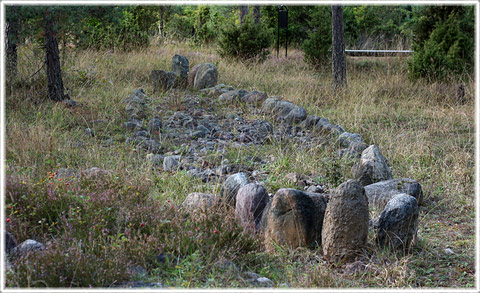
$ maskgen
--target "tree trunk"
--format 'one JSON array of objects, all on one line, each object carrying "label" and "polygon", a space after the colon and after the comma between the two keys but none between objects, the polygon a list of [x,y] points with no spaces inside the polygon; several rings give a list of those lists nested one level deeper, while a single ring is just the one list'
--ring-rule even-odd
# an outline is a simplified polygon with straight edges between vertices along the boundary
[{"label": "tree trunk", "polygon": [[343,12],[343,8],[339,5],[333,5],[332,8],[332,75],[333,79],[332,84],[333,89],[340,89],[346,86],[346,63],[345,54],[344,33]]},{"label": "tree trunk", "polygon": [[63,85],[58,44],[55,25],[56,26],[55,18],[52,12],[47,9],[44,19],[45,22],[44,27],[45,49],[46,55],[47,75],[48,91],[48,96],[50,100],[60,101],[65,99],[64,89]]},{"label": "tree trunk", "polygon": [[244,18],[249,14],[249,6],[247,5],[245,6],[239,6],[239,22],[241,26],[244,22]]},{"label": "tree trunk", "polygon": [[255,24],[256,24],[260,23],[261,13],[260,11],[261,7],[259,6],[253,6],[253,10],[254,20]]},{"label": "tree trunk", "polygon": [[158,34],[160,39],[163,39],[164,27],[164,6],[160,6],[159,9],[159,17]]},{"label": "tree trunk", "polygon": [[9,82],[13,81],[17,76],[17,45],[19,38],[18,32],[19,28],[19,23],[18,18],[16,14],[16,7],[11,7],[12,15],[11,21],[6,23],[6,36],[5,40],[6,44],[5,43],[6,57],[6,80]]}]

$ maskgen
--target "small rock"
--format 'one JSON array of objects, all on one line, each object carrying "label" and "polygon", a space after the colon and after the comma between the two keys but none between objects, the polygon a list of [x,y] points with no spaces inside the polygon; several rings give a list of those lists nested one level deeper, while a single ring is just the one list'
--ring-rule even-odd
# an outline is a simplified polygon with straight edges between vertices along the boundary
[{"label": "small rock", "polygon": [[141,140],[141,142],[138,147],[138,148],[142,148],[151,153],[157,154],[162,153],[162,145],[157,141],[153,139],[143,139],[145,140]]},{"label": "small rock", "polygon": [[76,106],[77,104],[77,102],[73,100],[69,99],[65,100],[62,101],[65,106],[69,108],[72,108]]},{"label": "small rock", "polygon": [[90,128],[85,128],[84,131],[86,135],[87,133],[87,136],[94,137],[95,135],[94,131]]},{"label": "small rock", "polygon": [[369,205],[374,208],[378,210],[383,210],[385,206],[388,202],[394,196],[401,193],[405,193],[412,196],[416,198],[419,206],[423,204],[423,194],[421,186],[418,182],[412,179],[406,178],[401,178],[397,179],[394,179],[382,181],[365,186],[365,191],[369,201]]},{"label": "small rock", "polygon": [[39,251],[44,249],[44,247],[41,243],[31,239],[28,239],[23,242],[11,250],[12,254],[15,256],[25,255],[29,253]]},{"label": "small rock", "polygon": [[248,180],[246,175],[244,174],[246,173],[238,173],[231,175],[227,178],[222,186],[221,191],[221,197],[229,204],[234,207],[235,207],[236,203],[236,198],[238,190],[243,186],[248,184]]},{"label": "small rock", "polygon": [[127,130],[132,131],[144,130],[142,121],[134,119],[125,122],[125,126]]},{"label": "small rock", "polygon": [[381,152],[379,148],[375,145],[371,145],[363,151],[359,162],[352,167],[351,172],[355,179],[365,186],[379,181],[388,180],[392,179],[392,174],[388,165],[387,161]]},{"label": "small rock", "polygon": [[217,82],[218,76],[218,72],[214,64],[210,63],[202,63],[194,66],[188,75],[188,86],[198,90],[215,86]]},{"label": "small rock", "polygon": [[419,216],[417,200],[414,197],[407,194],[397,194],[388,202],[379,219],[376,227],[376,242],[380,245],[390,247],[397,250],[401,250],[407,252],[415,241],[418,224],[418,214]]},{"label": "small rock", "polygon": [[164,171],[174,171],[178,168],[180,156],[179,155],[175,155],[173,156],[166,156],[163,161],[163,167]]},{"label": "small rock", "polygon": [[164,159],[164,158],[161,154],[157,154],[149,153],[151,154],[147,154],[146,158],[148,162],[154,166],[158,166],[163,165]]},{"label": "small rock", "polygon": [[92,167],[92,168],[85,170],[81,174],[87,178],[93,178],[102,177],[110,174],[112,172],[96,167]]},{"label": "small rock", "polygon": [[446,254],[453,255],[455,254],[452,249],[448,248],[447,248],[444,250]]},{"label": "small rock", "polygon": [[218,203],[219,202],[219,198],[218,196],[214,194],[210,194],[196,192],[188,194],[181,206],[191,211],[198,211],[207,212],[213,205]]},{"label": "small rock", "polygon": [[164,91],[167,91],[178,86],[178,77],[176,73],[174,72],[166,72],[162,70],[153,70],[151,73],[151,78],[152,82],[154,85],[154,93],[155,93],[161,89]]},{"label": "small rock", "polygon": [[148,132],[152,135],[157,134],[161,131],[162,127],[162,120],[156,117],[154,118],[152,118],[148,123]]}]

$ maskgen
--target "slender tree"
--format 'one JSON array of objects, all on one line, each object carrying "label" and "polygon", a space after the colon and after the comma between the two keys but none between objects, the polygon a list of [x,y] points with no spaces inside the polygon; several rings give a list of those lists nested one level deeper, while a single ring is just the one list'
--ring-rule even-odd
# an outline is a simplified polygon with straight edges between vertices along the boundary
[{"label": "slender tree", "polygon": [[257,25],[260,21],[261,15],[261,6],[253,6],[253,13],[254,17],[254,21]]},{"label": "slender tree", "polygon": [[62,74],[60,64],[60,59],[57,36],[57,30],[56,26],[55,13],[54,9],[46,8],[44,14],[44,40],[46,57],[47,73],[48,96],[50,100],[60,101],[66,99],[63,85]]},{"label": "slender tree", "polygon": [[239,21],[240,25],[242,25],[244,21],[244,19],[249,13],[249,6],[247,5],[243,6],[239,6]]},{"label": "slender tree", "polygon": [[5,34],[6,36],[5,40],[6,56],[6,77],[9,82],[14,80],[17,76],[17,57],[18,55],[17,50],[17,46],[19,39],[19,28],[18,7],[14,6],[10,6],[8,10],[9,13],[6,24],[6,30]]},{"label": "slender tree", "polygon": [[160,39],[163,39],[164,33],[164,18],[165,6],[159,6],[159,12],[158,16],[159,18],[158,31],[158,35]]},{"label": "slender tree", "polygon": [[340,89],[346,86],[346,64],[345,55],[344,32],[343,9],[341,5],[334,5],[332,8],[332,75],[333,79],[332,84],[333,89]]}]

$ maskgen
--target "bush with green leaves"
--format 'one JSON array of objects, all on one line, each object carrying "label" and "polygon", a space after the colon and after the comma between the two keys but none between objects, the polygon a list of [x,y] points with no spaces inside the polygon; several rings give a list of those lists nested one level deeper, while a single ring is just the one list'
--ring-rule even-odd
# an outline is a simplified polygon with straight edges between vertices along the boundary
[{"label": "bush with green leaves", "polygon": [[316,29],[310,32],[308,39],[303,42],[302,48],[304,52],[304,58],[307,63],[317,68],[322,66],[328,63],[331,57],[331,47],[332,43],[331,30],[331,7],[320,7],[316,13],[317,15],[315,25]]},{"label": "bush with green leaves", "polygon": [[414,54],[412,60],[409,64],[409,75],[411,79],[425,78],[432,80],[442,80],[452,75],[459,76],[466,73],[472,73],[474,61],[474,29],[475,19],[473,6],[434,6],[427,7],[420,11],[420,15],[414,26],[415,39],[413,45]]},{"label": "bush with green leaves", "polygon": [[265,59],[270,53],[268,49],[272,42],[271,33],[269,29],[262,23],[255,24],[251,16],[247,16],[243,24],[238,26],[231,22],[222,30],[218,40],[218,45],[219,47],[218,52],[222,57],[239,58],[243,60],[249,60],[256,59],[261,61]]}]

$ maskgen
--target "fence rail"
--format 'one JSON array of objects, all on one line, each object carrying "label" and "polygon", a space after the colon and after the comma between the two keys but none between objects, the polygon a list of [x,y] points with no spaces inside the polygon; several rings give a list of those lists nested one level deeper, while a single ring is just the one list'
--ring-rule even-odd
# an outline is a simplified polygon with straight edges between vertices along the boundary
[{"label": "fence rail", "polygon": [[411,55],[414,51],[410,50],[345,50],[346,55],[353,56],[407,56]]}]

